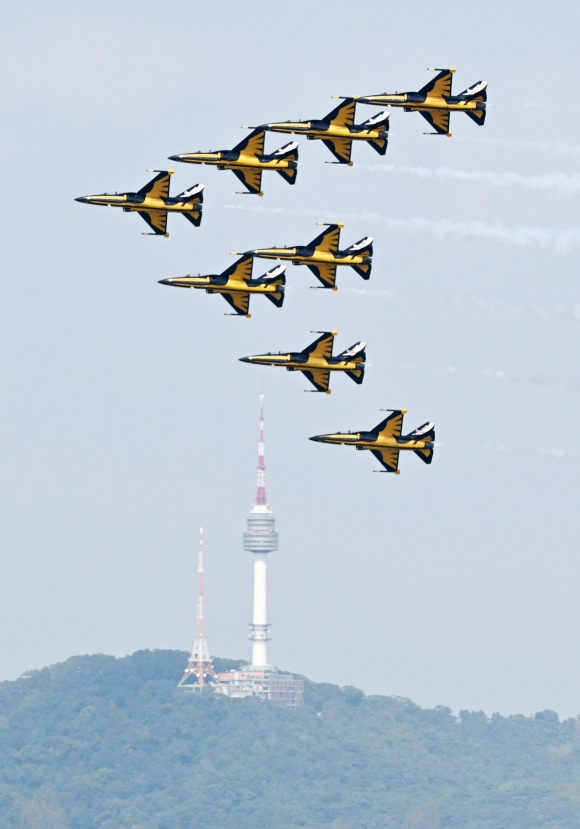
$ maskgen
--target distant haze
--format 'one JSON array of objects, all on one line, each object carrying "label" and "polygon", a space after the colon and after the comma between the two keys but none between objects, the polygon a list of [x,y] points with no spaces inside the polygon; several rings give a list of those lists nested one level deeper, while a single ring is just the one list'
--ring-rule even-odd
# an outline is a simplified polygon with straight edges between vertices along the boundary
[{"label": "distant haze", "polygon": [[[198,528],[205,527],[206,627],[212,653],[250,659],[252,561],[241,549],[245,518],[254,496],[260,383],[265,389],[266,486],[281,544],[268,563],[269,660],[318,681],[357,686],[367,693],[408,697],[421,705],[528,714],[550,708],[563,716],[578,715],[580,620],[578,535],[580,368],[578,364],[580,117],[577,95],[579,10],[568,3],[474,6],[451,1],[439,21],[432,2],[396,7],[377,2],[294,3],[283,8],[258,0],[245,9],[228,0],[217,8],[174,0],[87,4],[30,2],[4,8],[2,37],[4,194],[1,325],[3,503],[0,584],[1,680],[82,653],[126,654],[141,648],[191,648],[195,627],[195,577]],[[428,125],[418,114],[393,110],[387,156],[355,144],[352,169],[324,163],[332,158],[321,142],[300,140],[297,185],[265,171],[262,197],[235,195],[241,185],[231,172],[175,163],[171,194],[205,184],[204,220],[197,230],[180,216],[169,216],[169,239],[145,237],[140,217],[73,201],[79,195],[138,189],[177,152],[230,149],[246,135],[240,125],[325,116],[336,103],[330,96],[420,89],[432,76],[426,66],[452,66],[457,93],[481,79],[489,82],[487,122],[480,128],[462,113],[451,115],[452,138],[425,136]],[[219,273],[234,261],[228,251],[310,242],[322,221],[345,220],[341,244],[374,235],[373,271],[368,284],[348,268],[338,269],[338,292],[309,289],[317,281],[307,269],[288,267],[284,308],[255,297],[250,320],[223,316],[229,309],[221,297],[164,287],[157,280],[189,273]],[[434,420],[438,445],[431,467],[404,455],[399,476],[373,474],[378,465],[370,453],[309,442],[308,436],[331,431],[370,429],[382,419],[381,408],[407,407],[405,428]],[[311,330],[337,329],[336,349],[365,340],[369,364],[362,387],[338,376],[329,395],[302,393],[309,383],[300,374],[246,365],[238,357],[266,351],[297,350],[312,341]],[[269,133],[268,153],[290,139]],[[379,111],[359,104],[357,123]]]}]

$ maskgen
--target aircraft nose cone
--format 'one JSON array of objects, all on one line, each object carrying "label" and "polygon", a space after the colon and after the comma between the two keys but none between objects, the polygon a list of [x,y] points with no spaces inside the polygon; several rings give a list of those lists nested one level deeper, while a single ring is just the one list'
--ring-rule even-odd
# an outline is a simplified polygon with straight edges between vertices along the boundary
[{"label": "aircraft nose cone", "polygon": [[77,197],[76,196],[75,201],[83,203],[89,203],[90,201],[91,200],[87,197],[83,197],[85,196],[81,197]]},{"label": "aircraft nose cone", "polygon": [[322,436],[311,436],[313,437],[309,437],[309,440],[317,442],[322,442],[321,437]]},{"label": "aircraft nose cone", "polygon": [[173,155],[168,157],[169,160],[177,161],[181,161],[182,157],[182,155]]},{"label": "aircraft nose cone", "polygon": [[163,279],[158,281],[159,284],[168,285],[172,285],[172,280],[170,279]]},{"label": "aircraft nose cone", "polygon": [[246,357],[239,358],[239,360],[243,362],[250,363],[253,361],[253,358],[250,356]]}]

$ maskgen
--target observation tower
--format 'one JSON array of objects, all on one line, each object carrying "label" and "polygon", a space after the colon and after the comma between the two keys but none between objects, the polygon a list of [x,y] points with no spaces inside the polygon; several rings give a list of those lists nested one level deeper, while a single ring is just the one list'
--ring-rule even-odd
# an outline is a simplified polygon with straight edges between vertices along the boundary
[{"label": "observation tower", "polygon": [[260,408],[257,483],[255,501],[247,518],[246,527],[243,538],[244,550],[252,553],[254,558],[253,614],[249,637],[252,642],[252,655],[251,664],[252,668],[268,668],[267,653],[267,643],[270,639],[267,618],[267,556],[278,549],[278,533],[275,528],[275,518],[267,500],[265,482],[264,425],[264,394],[260,393]]}]

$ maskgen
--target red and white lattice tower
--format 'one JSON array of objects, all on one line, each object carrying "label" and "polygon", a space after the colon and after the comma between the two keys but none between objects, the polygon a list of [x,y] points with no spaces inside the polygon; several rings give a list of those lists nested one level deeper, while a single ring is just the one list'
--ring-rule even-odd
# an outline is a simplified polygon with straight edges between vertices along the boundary
[{"label": "red and white lattice tower", "polygon": [[197,688],[201,689],[205,684],[218,685],[219,681],[214,669],[212,660],[210,656],[205,630],[204,606],[203,567],[203,528],[200,528],[198,571],[197,609],[196,632],[193,648],[186,670],[178,685],[180,687]]},{"label": "red and white lattice tower", "polygon": [[267,658],[267,642],[270,638],[267,620],[267,555],[278,549],[278,533],[275,529],[275,519],[267,501],[265,483],[264,426],[264,394],[260,393],[260,416],[257,483],[255,501],[247,518],[247,526],[244,535],[244,550],[251,552],[254,557],[254,578],[253,615],[249,637],[252,642],[252,667],[268,667]]}]

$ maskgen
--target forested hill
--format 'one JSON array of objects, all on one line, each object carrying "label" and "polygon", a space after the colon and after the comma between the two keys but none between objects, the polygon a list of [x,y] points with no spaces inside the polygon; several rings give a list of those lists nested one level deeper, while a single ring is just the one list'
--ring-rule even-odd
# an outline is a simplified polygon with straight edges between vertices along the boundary
[{"label": "forested hill", "polygon": [[[0,827],[24,829],[295,829],[436,829],[441,826],[462,829],[577,829],[580,825],[580,720],[559,721],[555,713],[544,710],[533,717],[492,715],[464,712],[455,718],[447,708],[424,710],[406,699],[366,696],[356,689],[306,682],[306,705],[298,709],[252,700],[232,700],[210,693],[192,694],[176,687],[189,655],[179,651],[141,651],[121,660],[102,655],[78,657],[0,685]],[[220,669],[234,666],[218,660]]]}]

